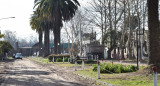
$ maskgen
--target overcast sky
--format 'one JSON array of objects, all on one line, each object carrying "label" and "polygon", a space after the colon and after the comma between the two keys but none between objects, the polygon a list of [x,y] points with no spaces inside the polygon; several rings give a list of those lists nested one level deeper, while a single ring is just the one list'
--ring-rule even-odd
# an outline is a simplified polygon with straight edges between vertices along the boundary
[{"label": "overcast sky", "polygon": [[[31,30],[31,28],[29,22],[31,15],[33,12],[34,0],[0,0],[0,19],[10,17],[15,17],[14,19],[10,18],[11,19],[6,19],[0,20],[0,29],[3,33],[5,29],[6,30],[10,30],[16,32],[18,37],[22,38],[26,38],[28,39],[32,36],[36,37],[37,35],[37,33],[35,31]],[[86,0],[79,0],[79,1],[81,4],[81,6],[85,6],[86,4]]]}]

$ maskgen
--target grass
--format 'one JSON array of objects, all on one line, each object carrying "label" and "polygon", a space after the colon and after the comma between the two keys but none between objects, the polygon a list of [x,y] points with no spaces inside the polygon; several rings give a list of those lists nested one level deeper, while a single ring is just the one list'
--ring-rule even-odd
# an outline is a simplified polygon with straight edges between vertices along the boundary
[{"label": "grass", "polygon": [[[53,64],[53,62],[49,62],[49,60],[47,63],[47,58],[39,57],[37,58],[33,57],[29,57],[30,60],[32,60],[46,64]],[[61,62],[54,62],[54,64],[68,64],[68,62],[63,62],[65,63]]]},{"label": "grass", "polygon": [[[153,75],[151,74],[148,75],[144,74],[136,74],[136,72],[134,73],[129,73],[113,74],[101,74],[101,79],[97,79],[97,72],[92,71],[92,69],[87,69],[85,70],[76,71],[73,73],[78,74],[80,74],[85,76],[93,78],[98,80],[101,81],[112,84],[118,86],[153,86]],[[62,67],[74,67],[74,64],[71,64],[67,62],[63,63],[64,62],[54,62],[57,66]],[[30,59],[33,60],[44,63],[45,64],[47,64],[47,60],[48,59],[43,59],[43,62],[42,61],[32,57],[28,59]],[[157,80],[158,82],[159,80],[158,85],[160,84],[160,75],[158,75],[158,80]],[[93,66],[93,64],[85,64],[85,66]],[[139,68],[141,69],[141,70],[145,68],[145,66],[143,66]],[[52,64],[54,63],[53,62],[49,62],[48,64]],[[79,66],[81,66],[81,64],[76,64]],[[97,84],[99,84],[98,81]]]},{"label": "grass", "polygon": [[[137,74],[137,75],[134,73],[135,74],[129,73],[113,74],[101,74],[101,79],[97,79],[97,72],[92,71],[91,69],[86,69],[88,70],[82,70],[73,72],[76,74],[79,74],[89,77],[105,82],[118,86],[153,86],[153,75],[151,74],[148,75],[144,74]],[[159,80],[158,85],[160,85],[160,75],[158,75],[158,80],[157,80],[158,82]]]},{"label": "grass", "polygon": [[[54,64],[53,63],[53,62],[49,62],[47,63],[47,58],[38,57],[38,58],[33,57],[29,57],[30,60],[32,60],[46,64]],[[64,67],[74,67],[75,65],[76,64],[72,64],[67,62],[62,63],[64,62],[54,62],[55,65],[56,63],[57,66]],[[85,64],[85,66],[93,66],[95,64]],[[77,64],[78,67],[81,67],[81,64]],[[44,60],[39,60],[42,59]]]},{"label": "grass", "polygon": [[8,59],[14,59],[12,57],[8,57]]}]

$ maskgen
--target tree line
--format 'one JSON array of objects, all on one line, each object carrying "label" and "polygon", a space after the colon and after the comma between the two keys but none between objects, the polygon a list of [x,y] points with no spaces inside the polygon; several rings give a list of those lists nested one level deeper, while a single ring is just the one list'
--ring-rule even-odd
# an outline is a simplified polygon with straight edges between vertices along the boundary
[{"label": "tree line", "polygon": [[[58,46],[60,43],[60,36],[61,28],[63,27],[64,23],[66,24],[70,23],[69,26],[65,27],[66,33],[69,27],[70,30],[71,28],[71,34],[73,34],[68,37],[72,40],[72,43],[75,42],[78,32],[78,28],[80,27],[83,29],[87,29],[90,27],[97,28],[95,29],[93,30],[100,29],[101,31],[101,39],[99,39],[99,40],[103,46],[104,45],[108,47],[108,57],[110,60],[111,56],[111,52],[116,50],[117,47],[121,48],[120,49],[122,59],[124,59],[124,49],[127,48],[128,52],[128,57],[131,58],[136,54],[138,53],[134,51],[137,45],[138,50],[141,45],[142,47],[145,42],[143,39],[146,38],[149,50],[149,54],[150,62],[148,63],[156,63],[160,62],[158,58],[160,55],[156,53],[160,48],[156,46],[159,46],[159,29],[158,31],[159,25],[156,24],[160,21],[158,21],[158,0],[153,0],[155,1],[149,0],[93,0],[85,7],[81,7],[82,9],[77,10],[80,5],[78,1],[76,0],[35,0],[34,14],[32,15],[30,23],[33,29],[37,31],[39,34],[39,48],[43,47],[42,46],[42,35],[44,32],[45,55],[49,55],[49,33],[51,30],[54,34],[54,48],[55,54],[61,53],[60,52],[60,46]],[[147,30],[148,28],[148,34],[146,35],[137,35],[135,34],[140,34]],[[66,23],[65,23],[66,21],[70,21]],[[156,47],[156,50],[153,49]],[[74,14],[78,14],[77,16]]]}]

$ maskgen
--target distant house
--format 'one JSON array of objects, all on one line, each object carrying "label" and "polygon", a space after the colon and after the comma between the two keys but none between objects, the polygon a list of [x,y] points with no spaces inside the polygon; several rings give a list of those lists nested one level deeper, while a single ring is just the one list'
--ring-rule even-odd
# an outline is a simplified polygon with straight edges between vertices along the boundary
[{"label": "distant house", "polygon": [[[18,47],[18,43],[17,45],[17,49],[16,52],[21,53],[22,53],[23,56],[28,56],[37,55],[35,56],[39,55],[39,43],[34,44],[32,47]],[[72,43],[61,43],[60,47],[61,45],[60,49],[61,47],[61,53],[69,53],[69,48],[73,47],[72,46]],[[54,52],[54,44],[52,43],[50,43],[50,53],[53,54]],[[76,48],[76,46],[74,43],[74,48]],[[42,50],[44,46],[45,45],[43,45]]]},{"label": "distant house", "polygon": [[97,60],[97,58],[100,59],[104,58],[104,46],[99,44],[93,43],[89,44],[87,44],[86,47],[86,54],[88,59]]}]

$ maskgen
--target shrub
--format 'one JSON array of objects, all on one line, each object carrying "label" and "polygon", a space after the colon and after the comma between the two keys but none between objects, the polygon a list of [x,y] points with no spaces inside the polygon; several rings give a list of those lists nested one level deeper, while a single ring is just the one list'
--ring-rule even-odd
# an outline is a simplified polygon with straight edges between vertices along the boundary
[{"label": "shrub", "polygon": [[49,56],[48,60],[49,58],[49,62],[52,62],[53,61],[53,57],[51,56]]},{"label": "shrub", "polygon": [[[133,72],[137,71],[137,67],[133,65],[124,66],[120,64],[112,64],[109,63],[105,64],[100,64],[100,72],[103,73],[122,73]],[[97,65],[94,65],[93,67],[93,71],[97,71]]]},{"label": "shrub", "polygon": [[97,65],[95,65],[97,64],[93,65],[93,71],[97,71]]},{"label": "shrub", "polygon": [[88,64],[94,63],[95,62],[91,59],[90,59],[85,62]]},{"label": "shrub", "polygon": [[68,58],[66,56],[64,59],[65,62],[68,62]]},{"label": "shrub", "polygon": [[62,58],[58,58],[57,57],[56,62],[63,62],[63,59]]}]

